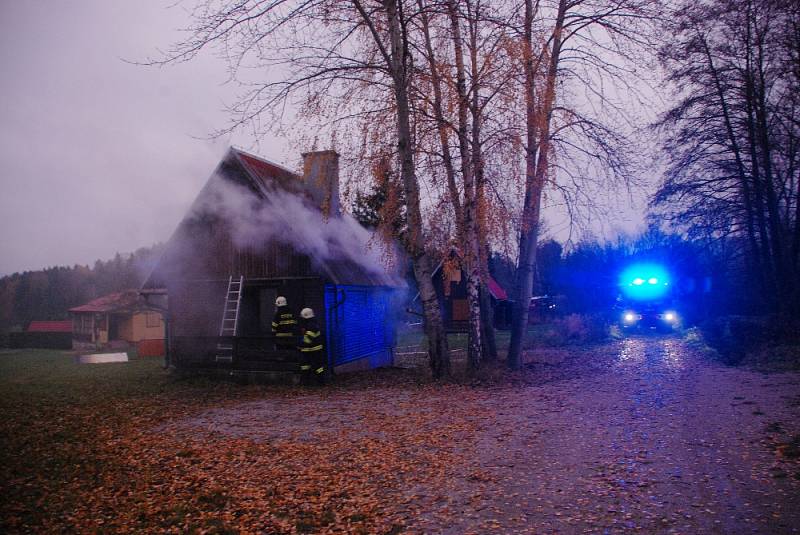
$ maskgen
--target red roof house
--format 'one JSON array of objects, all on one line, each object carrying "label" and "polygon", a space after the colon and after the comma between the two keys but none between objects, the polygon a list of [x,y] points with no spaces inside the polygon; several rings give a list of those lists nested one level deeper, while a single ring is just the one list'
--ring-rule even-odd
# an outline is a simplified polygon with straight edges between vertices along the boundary
[{"label": "red roof house", "polygon": [[100,297],[80,306],[69,309],[72,318],[73,348],[82,349],[124,348],[131,346],[139,347],[139,356],[145,354],[154,356],[163,354],[165,327],[161,312],[148,305],[137,290],[127,290]]},{"label": "red roof house", "polygon": [[65,321],[31,321],[27,329],[27,332],[36,332],[49,333],[53,332],[64,333],[71,333],[72,329],[72,323],[69,319]]}]

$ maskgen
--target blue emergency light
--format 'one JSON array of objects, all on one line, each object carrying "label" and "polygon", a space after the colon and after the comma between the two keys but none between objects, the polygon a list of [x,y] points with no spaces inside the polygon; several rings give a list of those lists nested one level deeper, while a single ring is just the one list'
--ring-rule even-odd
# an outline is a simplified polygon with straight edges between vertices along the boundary
[{"label": "blue emergency light", "polygon": [[620,289],[625,296],[630,299],[640,301],[656,300],[662,298],[667,295],[670,289],[670,279],[669,274],[663,266],[653,263],[637,263],[631,265],[622,271],[619,280]]}]

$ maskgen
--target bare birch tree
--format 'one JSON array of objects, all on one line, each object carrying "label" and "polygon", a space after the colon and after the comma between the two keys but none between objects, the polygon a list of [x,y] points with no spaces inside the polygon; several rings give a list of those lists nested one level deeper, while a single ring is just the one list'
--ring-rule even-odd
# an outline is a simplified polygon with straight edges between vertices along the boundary
[{"label": "bare birch tree", "polygon": [[[427,140],[435,159],[443,169],[454,217],[456,242],[467,279],[469,319],[468,364],[473,373],[483,360],[495,357],[494,332],[487,284],[491,229],[487,218],[488,206],[484,151],[491,133],[484,132],[484,124],[492,124],[488,117],[494,112],[493,101],[509,83],[511,74],[504,47],[505,35],[503,25],[485,14],[492,7],[479,0],[447,0],[429,3],[418,2],[421,14],[420,33],[424,41],[419,48],[425,62],[417,81],[420,103],[420,120],[433,122],[431,131],[437,133]],[[490,150],[489,159],[495,159],[498,151]]]},{"label": "bare birch tree", "polygon": [[[645,50],[651,46],[649,22],[655,17],[656,2],[648,0],[621,0],[610,2],[602,0],[557,0],[550,4],[525,0],[522,18],[514,23],[521,40],[519,69],[524,86],[525,132],[525,187],[519,233],[519,252],[511,336],[508,354],[508,364],[513,370],[521,367],[522,345],[526,330],[540,228],[542,197],[548,185],[556,185],[556,171],[569,174],[564,167],[555,165],[554,156],[569,152],[569,146],[600,166],[605,166],[612,179],[629,180],[631,176],[620,147],[622,135],[600,119],[592,119],[564,103],[559,103],[559,86],[565,81],[580,86],[590,99],[597,99],[599,107],[607,106],[623,112],[602,89],[603,81],[616,80],[622,90],[634,88],[625,78],[637,76],[633,70],[635,49]],[[574,176],[576,192],[588,187],[588,177]],[[565,131],[571,131],[572,141],[565,138]],[[554,129],[554,117],[560,120]]]}]

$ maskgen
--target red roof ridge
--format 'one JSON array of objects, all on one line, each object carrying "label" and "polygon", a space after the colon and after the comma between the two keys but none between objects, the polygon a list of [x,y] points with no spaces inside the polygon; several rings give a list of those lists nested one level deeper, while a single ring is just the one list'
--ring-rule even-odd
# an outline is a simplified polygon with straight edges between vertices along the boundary
[{"label": "red roof ridge", "polygon": [[30,322],[26,332],[72,332],[72,322],[69,320],[34,320]]},{"label": "red roof ridge", "polygon": [[255,160],[259,163],[268,165],[274,167],[278,170],[292,175],[299,178],[301,175],[294,171],[282,165],[257,155],[253,154],[235,146],[231,146],[231,150],[241,157]]},{"label": "red roof ridge", "polygon": [[69,309],[70,312],[109,312],[119,310],[137,308],[147,308],[140,297],[138,290],[130,289],[105,295],[92,300],[85,304],[75,307]]}]

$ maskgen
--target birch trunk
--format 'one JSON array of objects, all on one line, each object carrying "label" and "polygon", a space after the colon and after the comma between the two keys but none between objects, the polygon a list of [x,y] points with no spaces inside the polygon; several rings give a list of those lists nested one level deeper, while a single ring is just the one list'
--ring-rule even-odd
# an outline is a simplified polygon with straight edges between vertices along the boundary
[{"label": "birch trunk", "polygon": [[450,199],[453,208],[456,225],[456,235],[460,241],[464,241],[464,216],[459,192],[456,184],[455,171],[449,144],[448,130],[449,126],[445,118],[443,109],[442,82],[433,47],[430,34],[430,23],[428,13],[422,1],[418,0],[427,57],[433,92],[433,109],[442,156],[442,162],[444,167]]},{"label": "birch trunk", "polygon": [[538,102],[534,91],[535,73],[533,60],[532,29],[534,14],[533,0],[525,0],[524,60],[525,70],[527,140],[526,163],[526,187],[519,242],[519,260],[516,280],[511,335],[507,359],[510,369],[520,369],[522,362],[522,345],[527,328],[529,304],[532,292],[542,195],[547,171],[550,146],[550,125],[555,97],[555,86],[560,55],[562,35],[567,6],[566,0],[560,0],[552,38],[552,46],[542,102]]},{"label": "birch trunk", "polygon": [[425,333],[427,337],[429,359],[433,377],[437,380],[449,378],[450,370],[449,352],[438,298],[432,280],[432,268],[430,259],[425,249],[425,244],[417,178],[415,172],[412,134],[410,116],[411,112],[408,92],[410,75],[407,60],[407,50],[401,23],[401,5],[395,0],[384,0],[383,4],[386,11],[390,42],[389,67],[393,80],[393,88],[397,109],[398,154],[400,159],[401,175],[406,201],[409,234],[406,247],[413,264],[413,269],[418,286],[423,307]]},{"label": "birch trunk", "polygon": [[466,87],[466,74],[458,8],[455,0],[448,0],[447,7],[450,18],[456,69],[456,87],[458,102],[458,126],[457,131],[461,161],[464,196],[464,220],[463,263],[467,278],[467,296],[469,311],[469,319],[467,360],[470,373],[474,373],[480,365],[482,349],[481,334],[480,271],[474,173],[473,164],[468,135],[468,122],[469,102]]},{"label": "birch trunk", "polygon": [[478,61],[478,26],[480,18],[480,3],[475,4],[475,11],[470,16],[469,22],[470,36],[470,59],[473,78],[470,109],[472,120],[471,139],[472,163],[475,179],[475,196],[479,271],[481,280],[480,293],[480,301],[482,356],[485,360],[492,361],[497,360],[497,353],[494,324],[494,316],[488,287],[489,271],[488,261],[491,251],[488,242],[488,227],[486,217],[486,209],[487,205],[485,197],[486,181],[484,165],[482,139],[483,113],[480,100],[481,84],[478,74],[479,70]]}]

